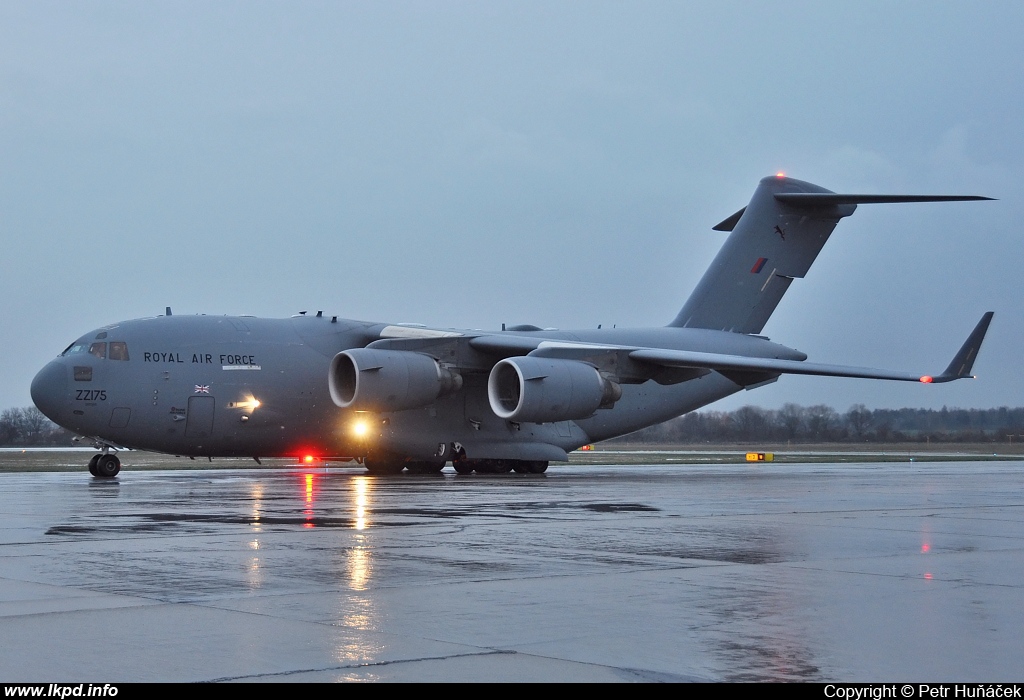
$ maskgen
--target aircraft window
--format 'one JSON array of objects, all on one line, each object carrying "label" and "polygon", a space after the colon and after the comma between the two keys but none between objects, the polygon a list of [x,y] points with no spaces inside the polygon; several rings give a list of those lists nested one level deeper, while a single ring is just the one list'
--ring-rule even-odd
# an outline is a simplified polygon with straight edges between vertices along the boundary
[{"label": "aircraft window", "polygon": [[61,354],[61,356],[65,356],[79,353],[84,352],[86,348],[83,344],[71,343]]},{"label": "aircraft window", "polygon": [[114,360],[122,360],[127,361],[129,358],[126,342],[113,341],[109,343],[109,359]]},{"label": "aircraft window", "polygon": [[92,367],[84,366],[74,366],[74,381],[92,381]]},{"label": "aircraft window", "polygon": [[106,358],[107,344],[106,342],[95,342],[90,345],[89,349],[89,353],[99,358]]},{"label": "aircraft window", "polygon": [[99,340],[107,338],[108,333],[105,331],[98,333],[94,339]]}]

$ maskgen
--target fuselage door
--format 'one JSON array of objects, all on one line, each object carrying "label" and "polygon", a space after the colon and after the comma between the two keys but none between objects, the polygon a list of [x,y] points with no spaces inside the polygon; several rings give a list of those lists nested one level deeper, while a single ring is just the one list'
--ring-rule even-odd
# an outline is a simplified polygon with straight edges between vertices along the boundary
[{"label": "fuselage door", "polygon": [[215,398],[210,396],[191,396],[188,400],[187,418],[185,432],[186,437],[204,438],[212,435],[215,409]]}]

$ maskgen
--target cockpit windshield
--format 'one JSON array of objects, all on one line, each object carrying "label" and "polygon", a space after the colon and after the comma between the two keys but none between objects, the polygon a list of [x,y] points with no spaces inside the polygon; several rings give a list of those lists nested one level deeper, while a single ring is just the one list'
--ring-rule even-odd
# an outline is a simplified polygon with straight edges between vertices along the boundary
[{"label": "cockpit windshield", "polygon": [[127,343],[122,341],[112,341],[110,342],[94,342],[88,345],[77,342],[70,345],[59,355],[62,357],[84,353],[86,352],[100,359],[107,359],[119,361],[125,361],[129,360],[129,354]]}]

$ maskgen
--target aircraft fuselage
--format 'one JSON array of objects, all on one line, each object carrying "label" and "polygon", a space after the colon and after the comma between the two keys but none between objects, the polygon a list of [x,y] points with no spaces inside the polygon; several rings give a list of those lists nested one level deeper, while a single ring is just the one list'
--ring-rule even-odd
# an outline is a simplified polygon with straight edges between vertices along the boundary
[{"label": "aircraft fuselage", "polygon": [[[308,315],[285,319],[213,316],[165,316],[115,323],[84,335],[41,371],[33,383],[33,400],[48,417],[73,432],[118,446],[192,456],[237,456],[256,457],[316,455],[321,458],[355,458],[379,450],[421,459],[446,458],[453,444],[461,446],[470,457],[559,459],[582,445],[652,425],[739,391],[743,387],[715,372],[668,384],[651,380],[623,386],[623,393],[614,406],[585,419],[523,424],[496,417],[488,402],[486,382],[494,357],[480,358],[480,371],[462,370],[463,387],[425,407],[385,413],[338,408],[328,390],[328,371],[335,354],[380,340],[385,329],[401,327]],[[803,359],[805,355],[757,337],[697,329],[654,328],[650,329],[522,332],[516,335],[558,341],[614,344],[626,341],[643,346]],[[453,343],[473,337],[475,333],[452,331]],[[356,422],[369,429],[357,435]]]}]

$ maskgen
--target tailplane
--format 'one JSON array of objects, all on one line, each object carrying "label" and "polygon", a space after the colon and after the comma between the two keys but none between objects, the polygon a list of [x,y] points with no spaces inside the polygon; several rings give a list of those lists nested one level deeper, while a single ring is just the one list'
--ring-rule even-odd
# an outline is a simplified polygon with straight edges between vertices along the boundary
[{"label": "tailplane", "polygon": [[673,327],[693,327],[755,334],[760,332],[794,279],[804,277],[840,219],[854,214],[857,204],[984,200],[988,197],[950,195],[861,195],[837,194],[813,184],[782,176],[763,178],[748,205],[713,228],[732,232],[720,251],[675,319],[669,325]]}]

